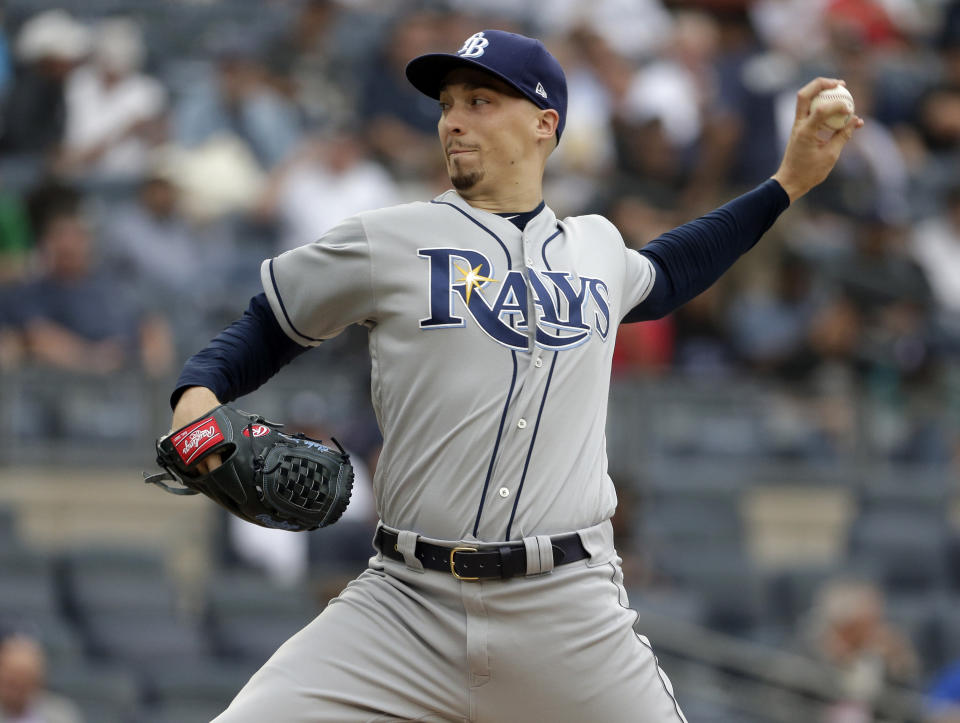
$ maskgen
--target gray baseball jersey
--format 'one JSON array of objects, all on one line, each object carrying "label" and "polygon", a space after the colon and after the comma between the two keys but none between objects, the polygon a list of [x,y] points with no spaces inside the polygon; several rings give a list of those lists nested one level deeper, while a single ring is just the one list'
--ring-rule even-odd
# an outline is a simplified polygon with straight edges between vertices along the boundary
[{"label": "gray baseball jersey", "polygon": [[[395,559],[382,553],[313,622],[284,644],[248,683],[216,723],[249,723],[266,720],[360,723],[403,720],[505,723],[513,721],[686,723],[647,640],[635,634],[609,520],[617,501],[606,467],[604,425],[614,337],[620,318],[648,294],[654,279],[653,265],[626,245],[610,222],[595,216],[558,220],[546,206],[521,231],[507,219],[471,207],[452,190],[432,201],[373,211],[348,219],[317,242],[264,262],[261,275],[268,299],[285,333],[303,345],[315,344],[356,322],[369,327],[373,401],[385,440],[373,484],[383,527],[396,533]],[[470,549],[504,551],[503,541],[523,539],[527,573],[507,580],[466,578],[424,567],[416,553],[418,546],[470,542]],[[588,556],[554,568],[553,534],[575,532]]]},{"label": "gray baseball jersey", "polygon": [[612,516],[617,498],[607,471],[604,431],[612,354],[618,321],[650,291],[655,273],[647,258],[626,247],[618,231],[604,217],[588,216],[558,220],[547,206],[521,231],[508,219],[471,207],[452,190],[427,203],[415,203],[364,213],[343,222],[318,241],[264,262],[261,281],[277,318],[288,335],[302,345],[316,344],[356,322],[367,325],[372,366],[372,400],[385,439],[373,486],[383,524],[438,539],[500,541],[586,528]]}]

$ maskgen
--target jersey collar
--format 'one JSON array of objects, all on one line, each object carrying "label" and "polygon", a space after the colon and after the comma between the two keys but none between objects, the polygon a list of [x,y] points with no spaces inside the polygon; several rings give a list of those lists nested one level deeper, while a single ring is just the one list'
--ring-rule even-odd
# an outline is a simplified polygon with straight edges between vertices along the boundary
[{"label": "jersey collar", "polygon": [[[521,233],[514,223],[501,215],[474,207],[461,197],[455,190],[451,189],[437,196],[434,201],[453,205],[465,212],[480,223],[505,235]],[[549,235],[556,229],[557,221],[555,214],[550,207],[543,203],[539,208],[539,212],[529,219],[523,233],[540,235],[544,234]]]}]

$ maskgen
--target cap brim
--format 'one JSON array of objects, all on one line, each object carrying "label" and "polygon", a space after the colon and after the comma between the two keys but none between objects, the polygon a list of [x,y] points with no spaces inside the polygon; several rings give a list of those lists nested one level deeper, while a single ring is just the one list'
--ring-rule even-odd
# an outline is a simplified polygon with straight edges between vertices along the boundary
[{"label": "cap brim", "polygon": [[452,70],[465,67],[479,70],[504,82],[523,96],[528,97],[526,93],[508,78],[478,62],[452,54],[435,53],[420,56],[410,61],[406,67],[405,73],[411,84],[421,92],[431,98],[438,99],[445,79]]}]

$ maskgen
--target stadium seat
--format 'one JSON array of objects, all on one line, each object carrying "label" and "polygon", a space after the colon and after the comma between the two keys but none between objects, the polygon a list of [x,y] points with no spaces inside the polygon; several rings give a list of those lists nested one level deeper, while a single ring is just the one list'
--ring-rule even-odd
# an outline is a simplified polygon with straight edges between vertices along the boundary
[{"label": "stadium seat", "polygon": [[274,653],[279,646],[311,621],[295,617],[263,617],[256,614],[246,617],[236,616],[218,619],[212,627],[212,633],[217,654],[224,659],[261,665]]},{"label": "stadium seat", "polygon": [[26,613],[48,617],[54,617],[59,614],[60,608],[54,579],[50,571],[41,568],[0,568],[0,617],[16,615]]},{"label": "stadium seat", "polygon": [[948,580],[947,556],[949,539],[949,530],[941,508],[936,515],[914,512],[881,511],[862,513],[851,524],[849,536],[849,554],[852,567],[875,572],[885,590],[892,592],[932,591],[946,588]]},{"label": "stadium seat", "polygon": [[5,547],[14,543],[18,540],[17,527],[17,518],[15,508],[9,505],[4,504],[0,504],[0,547]]},{"label": "stadium seat", "polygon": [[221,710],[225,708],[256,670],[258,665],[253,663],[241,664],[206,659],[198,662],[158,666],[150,670],[147,682],[149,698],[155,705],[166,709],[173,704],[186,704],[217,707]]},{"label": "stadium seat", "polygon": [[810,610],[817,592],[821,586],[840,572],[840,564],[832,563],[821,564],[778,570],[766,575],[767,617],[779,624],[792,625]]},{"label": "stadium seat", "polygon": [[222,706],[210,703],[184,701],[184,702],[171,701],[166,703],[146,708],[138,717],[138,723],[207,723],[212,720],[226,708],[226,704]]},{"label": "stadium seat", "polygon": [[176,591],[171,581],[164,577],[156,577],[142,574],[117,576],[106,573],[93,573],[95,574],[73,576],[69,585],[69,597],[71,608],[81,618],[87,615],[100,615],[112,612],[138,611],[145,615],[170,614],[176,609]]},{"label": "stadium seat", "polygon": [[204,658],[209,653],[209,646],[202,630],[190,621],[184,621],[173,617],[146,616],[137,611],[129,613],[113,613],[100,616],[92,616],[86,620],[85,626],[91,653],[97,658],[122,663],[128,663],[137,670],[143,670],[163,664],[180,665]]},{"label": "stadium seat", "polygon": [[295,616],[307,621],[319,613],[319,606],[309,590],[304,586],[285,587],[271,582],[264,574],[257,572],[238,571],[240,572],[226,572],[213,576],[207,586],[206,600],[209,613],[215,617],[235,615],[262,615]]},{"label": "stadium seat", "polygon": [[158,550],[145,548],[139,549],[126,546],[109,546],[93,545],[74,549],[64,554],[63,562],[70,574],[85,574],[97,572],[108,572],[112,574],[135,573],[161,576],[165,574],[165,568],[163,556]]},{"label": "stadium seat", "polygon": [[87,661],[51,666],[47,677],[47,685],[53,691],[68,697],[79,705],[88,723],[128,723],[135,718],[140,703],[142,692],[138,679],[130,670],[121,667],[92,665]]}]

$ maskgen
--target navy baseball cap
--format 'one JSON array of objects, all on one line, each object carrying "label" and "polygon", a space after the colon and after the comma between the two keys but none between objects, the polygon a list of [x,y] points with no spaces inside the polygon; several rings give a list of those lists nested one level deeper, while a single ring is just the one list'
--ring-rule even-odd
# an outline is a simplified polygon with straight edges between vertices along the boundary
[{"label": "navy baseball cap", "polygon": [[414,58],[406,67],[406,77],[419,90],[431,98],[439,98],[443,81],[451,70],[461,67],[477,68],[504,81],[542,109],[554,109],[559,115],[557,134],[558,141],[564,128],[567,106],[567,91],[565,75],[559,63],[540,41],[522,35],[496,30],[484,30],[469,37],[457,53],[431,53]]}]

